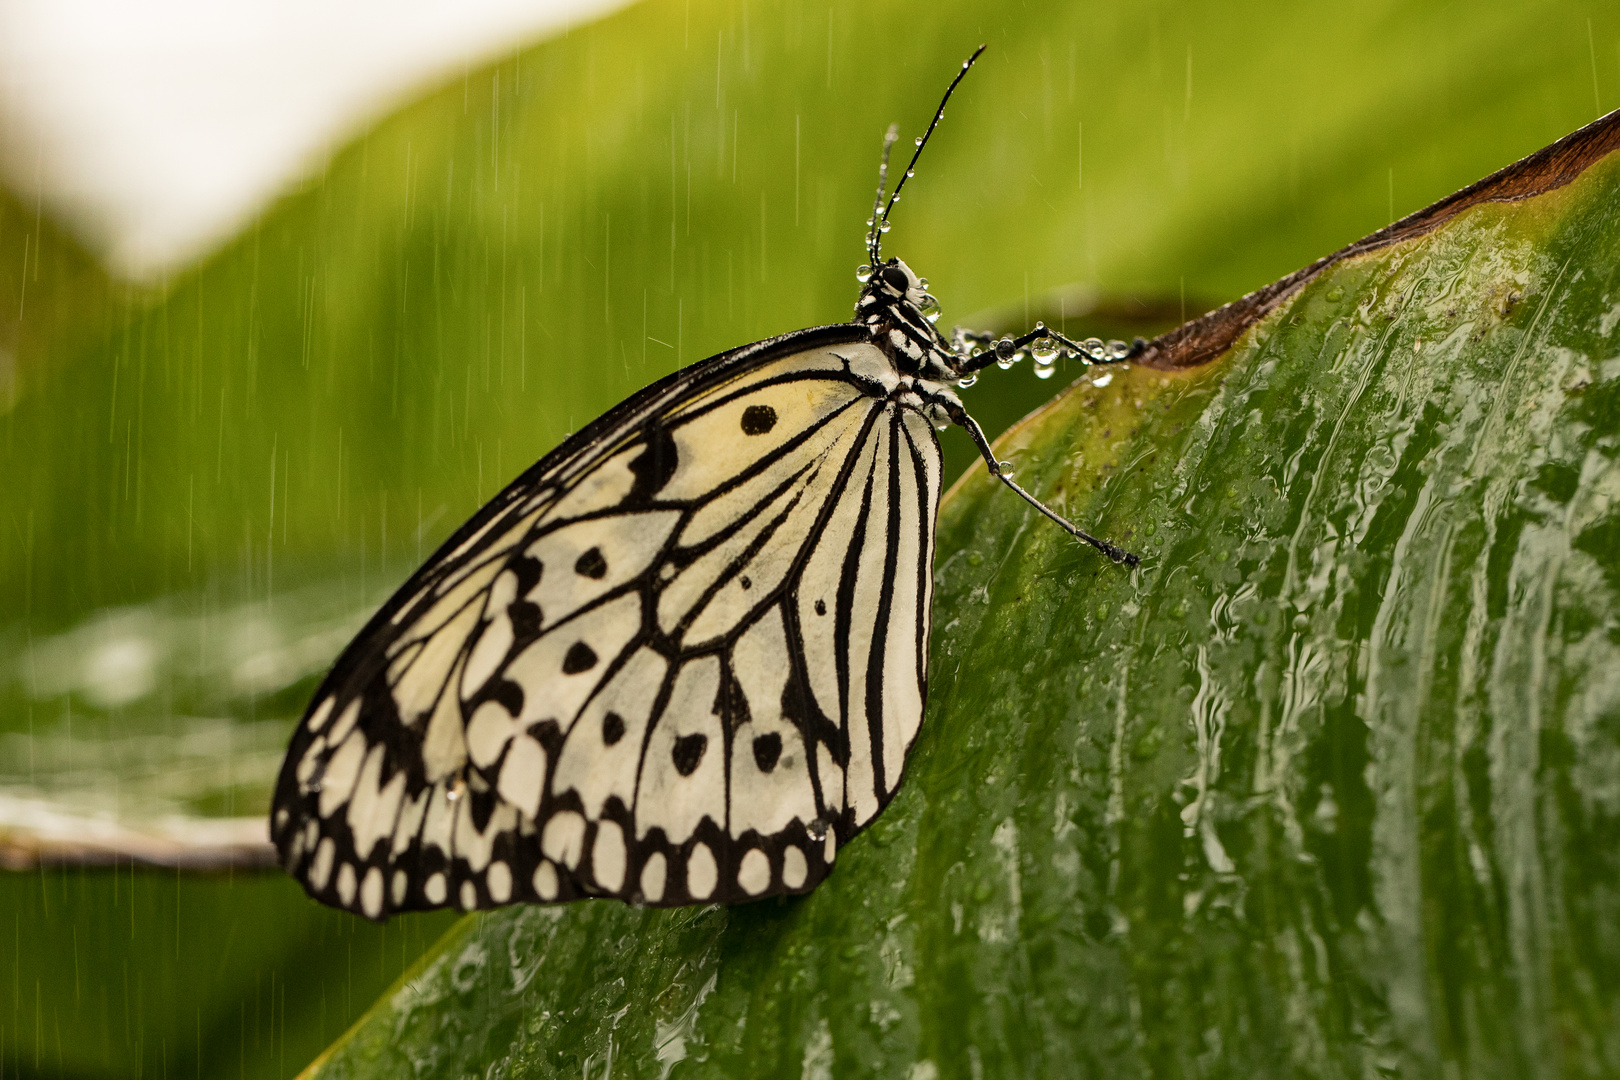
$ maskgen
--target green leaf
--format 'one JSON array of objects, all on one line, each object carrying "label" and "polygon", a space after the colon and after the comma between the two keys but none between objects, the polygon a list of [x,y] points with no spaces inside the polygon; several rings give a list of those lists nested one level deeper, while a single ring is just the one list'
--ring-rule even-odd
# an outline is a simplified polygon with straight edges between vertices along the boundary
[{"label": "green leaf", "polygon": [[319,1077],[657,1075],[813,1076],[1144,1075],[1609,1075],[1620,1059],[1620,539],[1620,131],[1619,113],[1499,176],[1159,342],[1143,366],[1094,370],[999,444],[1034,490],[1145,556],[1135,574],[1098,560],[975,469],[942,506],[929,715],[896,801],[812,895],[731,908],[652,912],[603,901],[469,916],[311,1072]]}]

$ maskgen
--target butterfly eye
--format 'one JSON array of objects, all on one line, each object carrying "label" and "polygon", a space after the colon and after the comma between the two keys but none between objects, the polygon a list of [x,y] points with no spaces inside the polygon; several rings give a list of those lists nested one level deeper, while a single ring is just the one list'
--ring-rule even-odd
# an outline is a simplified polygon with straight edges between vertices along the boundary
[{"label": "butterfly eye", "polygon": [[906,272],[896,267],[888,267],[881,271],[881,276],[885,284],[896,293],[904,294],[909,286],[909,280]]}]

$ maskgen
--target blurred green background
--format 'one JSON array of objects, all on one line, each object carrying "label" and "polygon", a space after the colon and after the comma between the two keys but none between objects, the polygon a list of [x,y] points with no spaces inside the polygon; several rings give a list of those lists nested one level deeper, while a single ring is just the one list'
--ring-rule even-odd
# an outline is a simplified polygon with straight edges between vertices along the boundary
[{"label": "blurred green background", "polygon": [[[769,334],[848,318],[883,128],[919,132],[956,65],[981,41],[991,47],[961,91],[897,213],[886,247],[929,278],[949,321],[1020,325],[1041,316],[1079,334],[1149,334],[1274,279],[1547,143],[1620,103],[1620,10],[1600,4],[1136,5],[696,5],[645,3],[437,88],[355,141],[222,251],[157,289],[114,282],[39,210],[0,193],[0,797],[143,820],[259,811],[287,729],[346,636],[440,539],[517,471],[619,398],[675,366]],[[192,877],[125,869],[11,872],[0,878],[0,950],[14,969],[0,984],[0,1072],[33,1076],[291,1075],[340,1032],[451,919],[442,915],[373,927],[317,908],[277,874]],[[968,403],[996,431],[1057,390],[1021,369],[981,379]],[[954,432],[946,438],[953,473],[972,456]]]}]

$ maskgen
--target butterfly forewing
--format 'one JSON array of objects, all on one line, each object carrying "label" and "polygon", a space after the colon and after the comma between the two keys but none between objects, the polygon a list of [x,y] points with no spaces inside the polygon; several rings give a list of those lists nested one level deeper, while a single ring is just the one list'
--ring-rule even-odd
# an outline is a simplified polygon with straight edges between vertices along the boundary
[{"label": "butterfly forewing", "polygon": [[296,733],[276,793],[272,824],[283,861],[315,897],[380,919],[390,912],[455,904],[465,908],[601,894],[660,906],[809,890],[830,870],[838,845],[871,820],[893,794],[923,711],[934,520],[940,489],[940,456],[931,423],[893,395],[893,367],[858,327],[805,331],[704,361],[635,396],[565,443],[490,503],[411,579],[338,660]]}]

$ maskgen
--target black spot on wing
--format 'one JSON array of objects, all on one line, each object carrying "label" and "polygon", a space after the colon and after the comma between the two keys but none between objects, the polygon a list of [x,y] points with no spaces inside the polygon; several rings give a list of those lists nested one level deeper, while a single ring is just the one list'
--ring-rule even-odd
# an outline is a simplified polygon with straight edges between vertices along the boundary
[{"label": "black spot on wing", "polygon": [[624,735],[626,728],[625,722],[619,714],[610,711],[603,717],[602,734],[604,744],[608,746],[615,745]]},{"label": "black spot on wing", "polygon": [[512,624],[514,639],[514,649],[518,651],[539,637],[543,619],[542,612],[538,605],[526,600],[519,600],[508,606],[508,615]]},{"label": "black spot on wing", "polygon": [[605,576],[608,570],[607,562],[599,547],[594,546],[585,552],[576,560],[575,571],[579,575],[599,580]]},{"label": "black spot on wing", "polygon": [[636,478],[625,503],[634,505],[648,501],[669,482],[678,468],[679,456],[675,439],[665,427],[653,422],[644,431],[645,450],[627,465]]},{"label": "black spot on wing", "polygon": [[745,435],[756,436],[768,433],[774,428],[778,419],[776,411],[769,405],[757,404],[748,407],[744,410],[741,420],[741,429]]},{"label": "black spot on wing", "polygon": [[564,658],[562,669],[563,673],[567,675],[579,674],[592,668],[598,663],[598,658],[594,650],[582,640],[571,646]]},{"label": "black spot on wing", "polygon": [[756,737],[753,741],[752,747],[756,764],[761,772],[770,773],[776,767],[782,751],[782,740],[780,734],[772,731]]},{"label": "black spot on wing", "polygon": [[676,738],[672,756],[677,772],[683,776],[689,776],[698,768],[706,749],[707,737],[699,732]]}]

